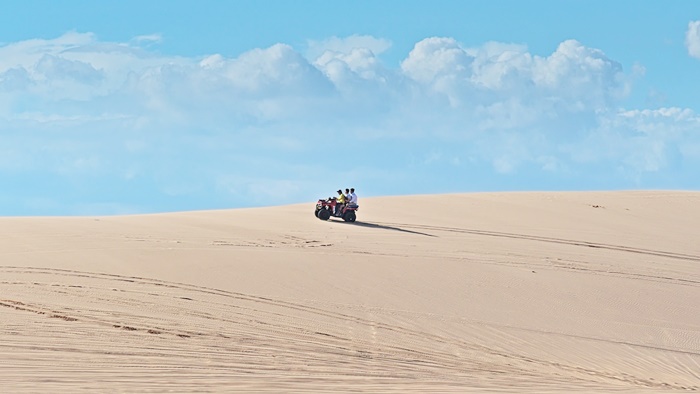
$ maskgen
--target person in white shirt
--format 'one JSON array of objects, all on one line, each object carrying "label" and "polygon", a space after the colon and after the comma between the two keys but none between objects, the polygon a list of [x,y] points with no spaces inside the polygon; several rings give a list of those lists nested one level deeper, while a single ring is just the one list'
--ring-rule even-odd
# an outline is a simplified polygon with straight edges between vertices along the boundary
[{"label": "person in white shirt", "polygon": [[355,195],[355,190],[356,189],[352,188],[350,190],[350,203],[356,205],[358,204],[358,199],[356,193]]}]

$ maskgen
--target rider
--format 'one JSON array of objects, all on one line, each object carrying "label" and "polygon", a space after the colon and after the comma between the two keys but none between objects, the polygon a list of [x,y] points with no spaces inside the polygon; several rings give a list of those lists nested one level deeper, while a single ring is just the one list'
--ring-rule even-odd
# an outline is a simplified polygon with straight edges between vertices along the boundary
[{"label": "rider", "polygon": [[353,188],[350,189],[349,199],[349,203],[356,206],[357,204],[357,196],[355,193],[355,189]]},{"label": "rider", "polygon": [[345,196],[340,188],[337,192],[339,196],[338,196],[336,200],[335,213],[336,215],[340,212],[342,208],[346,203],[347,201]]}]

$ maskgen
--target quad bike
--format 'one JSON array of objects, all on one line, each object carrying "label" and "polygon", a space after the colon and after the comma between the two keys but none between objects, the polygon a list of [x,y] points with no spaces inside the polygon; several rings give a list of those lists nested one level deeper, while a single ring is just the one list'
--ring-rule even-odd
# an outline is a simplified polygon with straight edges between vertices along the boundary
[{"label": "quad bike", "polygon": [[359,208],[359,206],[355,204],[343,204],[336,212],[336,208],[339,204],[336,198],[330,198],[326,199],[319,199],[316,205],[315,216],[322,220],[327,220],[332,216],[341,218],[347,222],[355,222],[356,218],[356,212]]}]

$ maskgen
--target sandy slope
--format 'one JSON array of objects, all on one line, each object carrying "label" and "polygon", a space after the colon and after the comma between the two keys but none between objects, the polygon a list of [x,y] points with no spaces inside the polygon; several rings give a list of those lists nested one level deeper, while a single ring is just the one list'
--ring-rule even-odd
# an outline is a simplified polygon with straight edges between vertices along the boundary
[{"label": "sandy slope", "polygon": [[700,193],[666,192],[621,192],[613,193],[503,193],[363,199],[357,224],[318,221],[312,214],[313,205],[139,216],[64,218],[0,218],[0,380],[3,392],[259,392],[359,391],[376,392],[631,392],[700,391]]}]

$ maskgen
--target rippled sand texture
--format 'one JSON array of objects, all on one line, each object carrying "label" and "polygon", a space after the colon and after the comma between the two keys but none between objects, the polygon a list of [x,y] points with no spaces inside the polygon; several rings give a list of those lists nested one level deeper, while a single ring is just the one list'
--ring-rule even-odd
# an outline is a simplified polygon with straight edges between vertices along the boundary
[{"label": "rippled sand texture", "polygon": [[333,220],[324,223],[312,216],[313,204],[271,208],[112,217],[48,218],[0,218],[0,380],[3,392],[346,392],[645,392],[700,391],[700,193],[668,192],[598,192],[594,193],[495,193],[362,199],[355,225]]}]

